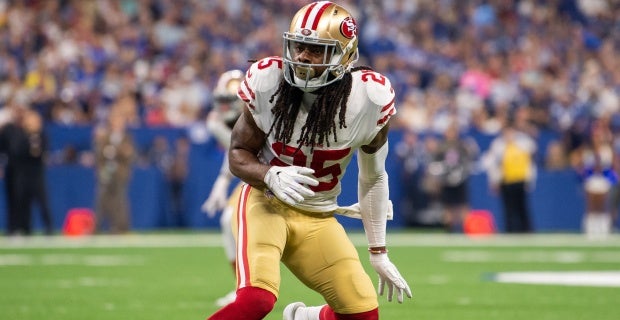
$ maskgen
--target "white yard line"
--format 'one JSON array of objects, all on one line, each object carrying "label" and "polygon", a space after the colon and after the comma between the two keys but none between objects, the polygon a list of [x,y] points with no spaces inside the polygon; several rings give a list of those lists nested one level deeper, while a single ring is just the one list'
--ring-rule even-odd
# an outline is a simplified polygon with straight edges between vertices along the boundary
[{"label": "white yard line", "polygon": [[444,250],[441,254],[442,261],[452,263],[550,263],[565,264],[596,263],[606,264],[613,263],[620,263],[620,252],[617,250],[599,250],[595,251],[561,250],[553,249],[546,250],[541,248],[534,250],[505,251],[476,249],[468,250]]},{"label": "white yard line", "polygon": [[145,265],[145,258],[141,256],[136,256],[116,255],[110,254],[106,255],[96,254],[61,254],[47,253],[42,255],[27,253],[10,253],[6,254],[0,253],[0,267],[7,266],[21,266],[38,265],[53,266],[74,265],[100,267],[126,266],[129,265]]},{"label": "white yard line", "polygon": [[611,287],[620,287],[620,271],[570,271],[564,272],[550,271],[548,272],[520,272],[498,273],[491,276],[492,281],[507,283],[555,285],[578,286]]}]

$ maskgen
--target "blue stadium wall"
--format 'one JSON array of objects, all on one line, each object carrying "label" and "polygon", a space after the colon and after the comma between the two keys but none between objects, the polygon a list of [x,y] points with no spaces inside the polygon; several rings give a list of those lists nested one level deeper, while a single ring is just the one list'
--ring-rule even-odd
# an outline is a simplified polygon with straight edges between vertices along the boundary
[{"label": "blue stadium wall", "polygon": [[[580,185],[573,172],[569,170],[557,172],[540,172],[535,190],[531,194],[532,221],[536,232],[579,232],[584,206],[584,198]],[[218,218],[209,219],[199,208],[209,193],[218,171],[225,152],[210,139],[203,143],[193,144],[190,155],[189,167],[190,173],[185,184],[184,197],[186,211],[180,226],[192,229],[218,228]],[[156,168],[148,166],[135,166],[130,186],[131,223],[134,230],[153,230],[167,228],[175,228],[179,226],[168,209],[170,204],[165,186],[165,179]],[[48,193],[56,229],[61,230],[66,213],[73,208],[94,208],[95,176],[92,168],[75,165],[56,165],[49,167],[47,174]],[[499,231],[503,229],[503,218],[498,196],[489,192],[484,173],[471,176],[469,183],[471,209],[490,211],[494,215]],[[87,150],[91,148],[92,127],[70,127],[49,126],[47,130],[50,138],[50,151],[57,151],[70,144],[79,150]],[[394,220],[389,222],[389,227],[396,229],[409,227],[408,219],[400,214],[402,194],[399,180],[400,170],[393,152],[389,156],[387,169],[390,176],[390,195],[394,205],[395,213]],[[165,135],[171,142],[177,137],[187,133],[183,129],[134,129],[132,133],[138,146],[144,150],[156,135]],[[356,190],[357,166],[354,158],[344,178],[342,192],[339,201],[343,206],[356,202]],[[0,183],[0,226],[3,231],[6,226],[6,202],[4,190],[4,183]],[[348,228],[362,228],[361,222],[354,219],[339,217],[340,221]],[[401,131],[391,131],[390,143],[391,149],[400,141]],[[474,136],[484,150],[492,137]],[[33,219],[36,229],[41,229],[41,220],[35,205]]]}]

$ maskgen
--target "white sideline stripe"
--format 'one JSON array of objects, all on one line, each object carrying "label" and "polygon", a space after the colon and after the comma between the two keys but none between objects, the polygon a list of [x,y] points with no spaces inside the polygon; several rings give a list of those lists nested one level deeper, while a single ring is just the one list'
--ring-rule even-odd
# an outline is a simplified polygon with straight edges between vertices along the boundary
[{"label": "white sideline stripe", "polygon": [[508,252],[502,252],[482,250],[469,250],[465,251],[453,250],[442,251],[442,260],[446,262],[463,263],[545,263],[574,264],[587,262],[590,263],[620,263],[620,251],[616,250],[610,250],[591,252],[586,252],[567,250],[555,251],[557,250],[528,250],[516,252],[512,251]]},{"label": "white sideline stripe", "polygon": [[97,278],[95,277],[80,277],[73,279],[61,279],[53,281],[46,281],[46,284],[52,287],[56,287],[62,289],[70,289],[82,287],[100,287],[104,288],[113,287],[127,287],[131,285],[131,281],[122,279]]},{"label": "white sideline stripe", "polygon": [[137,256],[133,255],[129,257],[125,255],[97,255],[89,254],[85,255],[77,254],[45,254],[41,255],[27,254],[0,254],[0,267],[5,266],[26,266],[37,265],[56,266],[69,265],[92,266],[116,266],[139,265],[144,265],[145,261],[144,257]]},{"label": "white sideline stripe", "polygon": [[[0,250],[13,249],[61,248],[65,249],[78,248],[115,248],[138,247],[156,248],[195,247],[222,247],[221,235],[212,231],[207,231],[203,233],[177,234],[146,234],[112,235],[97,235],[81,237],[47,236],[16,237],[0,237]],[[419,233],[403,233],[388,231],[387,238],[388,246],[393,247],[611,247],[615,248],[620,247],[620,235],[614,234],[605,239],[599,240],[590,240],[581,234],[541,234],[519,235],[497,235],[481,237],[470,237],[463,235],[436,233],[423,234]],[[365,246],[367,241],[363,232],[349,232],[350,238],[356,246]]]},{"label": "white sideline stripe", "polygon": [[581,286],[610,287],[620,287],[620,271],[582,271],[576,272],[572,271],[570,272],[518,272],[500,273],[496,274],[491,278],[495,281],[505,283],[535,284],[552,285]]}]

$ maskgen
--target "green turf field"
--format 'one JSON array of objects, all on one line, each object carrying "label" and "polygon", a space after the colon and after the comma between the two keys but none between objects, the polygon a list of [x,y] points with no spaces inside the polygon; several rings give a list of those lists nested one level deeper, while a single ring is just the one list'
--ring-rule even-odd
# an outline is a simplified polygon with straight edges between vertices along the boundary
[{"label": "green turf field", "polygon": [[[384,297],[379,298],[381,319],[465,319],[469,320],[494,319],[558,320],[575,319],[620,320],[620,236],[602,241],[590,241],[579,235],[500,236],[478,239],[440,234],[398,233],[391,232],[388,237],[391,258],[412,287],[414,298],[402,304],[388,303]],[[212,302],[232,289],[234,280],[221,248],[219,234],[206,232],[186,234],[140,234],[112,237],[101,236],[75,239],[35,237],[28,239],[0,239],[0,320],[93,320],[106,319],[157,320],[204,319],[217,309]],[[320,297],[307,290],[284,269],[280,298],[272,312],[266,319],[281,319],[282,309],[290,302],[300,300],[316,304],[321,303]],[[352,237],[359,248],[362,259],[374,280],[375,276],[368,264],[362,234],[354,233]],[[563,284],[541,284],[499,283],[491,280],[504,278],[508,281],[551,281]],[[498,275],[502,272],[522,272],[526,274]],[[552,272],[537,276],[529,272]]]}]

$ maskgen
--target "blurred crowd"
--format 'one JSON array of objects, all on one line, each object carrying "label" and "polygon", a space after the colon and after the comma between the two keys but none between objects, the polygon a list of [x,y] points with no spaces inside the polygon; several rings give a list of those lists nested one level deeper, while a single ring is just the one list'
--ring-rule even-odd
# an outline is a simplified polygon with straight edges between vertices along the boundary
[{"label": "blurred crowd", "polygon": [[[620,151],[620,55],[620,0],[344,0],[339,2],[357,17],[360,41],[360,65],[368,65],[389,77],[397,93],[399,111],[392,127],[419,137],[439,136],[455,123],[461,133],[498,135],[508,123],[515,123],[535,140],[541,133],[553,132],[558,138],[540,151],[546,155],[539,164],[549,169],[581,166],[583,160],[578,154],[589,145],[592,128],[602,131],[614,154]],[[56,0],[0,0],[0,123],[10,122],[15,109],[33,109],[48,123],[67,125],[98,125],[106,122],[110,114],[120,113],[130,127],[184,127],[204,120],[212,105],[212,89],[220,74],[231,69],[246,70],[251,60],[282,53],[282,31],[287,30],[292,16],[307,0]],[[418,140],[407,138],[403,142]]]},{"label": "blurred crowd", "polygon": [[[400,110],[397,126],[417,132],[443,132],[455,118],[463,129],[473,128],[494,135],[516,109],[524,109],[532,131],[549,129],[570,134],[562,147],[570,149],[577,147],[593,121],[604,121],[612,125],[619,108],[620,64],[620,0],[482,0],[460,1],[346,0],[341,2],[359,19],[361,64],[368,64],[391,79],[398,95]],[[102,123],[112,109],[121,109],[132,126],[184,126],[203,119],[211,104],[211,90],[219,74],[233,68],[246,70],[249,60],[281,53],[281,35],[295,11],[307,1],[264,0],[258,1],[234,0],[98,0],[86,1],[0,0],[0,118],[5,118],[9,108],[30,107],[41,113],[46,121],[69,125]]]}]

